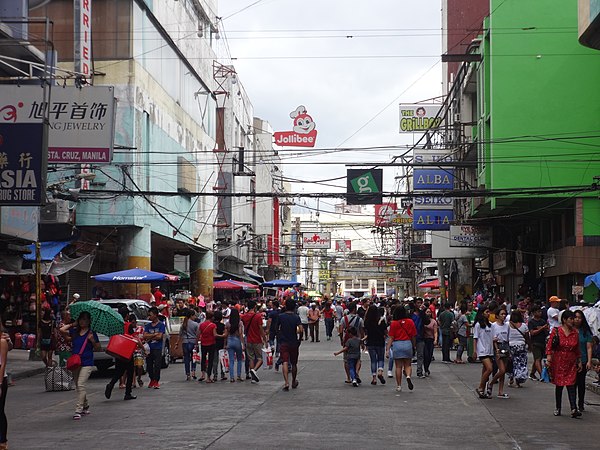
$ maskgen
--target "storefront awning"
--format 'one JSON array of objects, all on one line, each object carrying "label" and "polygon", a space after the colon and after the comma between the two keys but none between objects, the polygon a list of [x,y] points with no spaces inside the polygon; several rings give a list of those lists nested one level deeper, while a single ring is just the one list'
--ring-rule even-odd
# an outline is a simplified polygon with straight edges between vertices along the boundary
[{"label": "storefront awning", "polygon": [[[71,241],[48,241],[40,243],[40,252],[42,261],[50,261],[54,259],[56,255],[60,253],[65,247],[71,243]],[[31,253],[24,255],[24,259],[28,261],[35,261],[36,257],[36,244],[32,244],[28,246]]]},{"label": "storefront awning", "polygon": [[263,276],[262,276],[256,272],[249,268],[243,268],[244,273],[248,275],[248,276],[261,283],[262,283],[265,281]]},{"label": "storefront awning", "polygon": [[220,270],[219,272],[215,272],[213,276],[215,280],[231,279],[240,281],[244,281],[253,284],[257,284],[258,282],[257,280],[250,277],[244,274],[238,274]]}]

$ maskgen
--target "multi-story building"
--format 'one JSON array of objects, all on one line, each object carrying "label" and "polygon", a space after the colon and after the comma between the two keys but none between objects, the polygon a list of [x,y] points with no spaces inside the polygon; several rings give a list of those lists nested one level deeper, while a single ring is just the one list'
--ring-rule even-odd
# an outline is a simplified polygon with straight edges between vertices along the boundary
[{"label": "multi-story building", "polygon": [[582,285],[584,275],[596,272],[600,261],[600,202],[592,187],[600,173],[597,131],[600,127],[600,90],[596,87],[600,65],[596,52],[584,48],[577,41],[577,1],[550,0],[542,5],[532,0],[490,1],[490,14],[483,23],[483,32],[466,50],[473,57],[466,63],[458,81],[461,87],[455,119],[462,131],[458,144],[464,163],[474,163],[459,175],[469,189],[486,189],[489,195],[468,201],[458,212],[463,223],[493,226],[493,245],[489,252],[490,283],[512,300],[520,293],[530,292],[541,298],[554,294],[572,299],[572,286]]}]

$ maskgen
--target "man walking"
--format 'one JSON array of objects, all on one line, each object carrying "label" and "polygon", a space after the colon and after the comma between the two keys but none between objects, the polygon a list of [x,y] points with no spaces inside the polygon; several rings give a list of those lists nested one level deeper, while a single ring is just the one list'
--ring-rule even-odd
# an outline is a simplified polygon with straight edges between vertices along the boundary
[{"label": "man walking", "polygon": [[455,317],[454,313],[451,310],[451,306],[449,302],[444,303],[444,311],[439,315],[438,322],[441,331],[442,337],[442,362],[447,363],[451,363],[450,354],[450,349],[452,345],[453,338],[453,332],[452,328]]},{"label": "man walking", "polygon": [[311,342],[315,342],[315,336],[316,338],[316,342],[320,342],[319,337],[319,325],[321,313],[319,309],[317,308],[315,303],[313,303],[308,313],[308,317],[310,332]]},{"label": "man walking", "polygon": [[289,391],[289,373],[291,367],[292,379],[292,389],[298,388],[297,373],[297,368],[300,342],[298,337],[302,332],[302,325],[299,316],[294,312],[296,305],[292,299],[287,299],[285,306],[285,311],[279,315],[277,334],[277,340],[280,344],[280,356],[282,363],[282,369],[284,381],[283,391]]},{"label": "man walking", "polygon": [[148,317],[151,322],[145,325],[144,330],[144,340],[149,343],[150,352],[146,359],[148,374],[150,378],[149,388],[160,389],[160,375],[162,360],[163,336],[166,330],[164,323],[159,320],[159,312],[157,307],[151,307],[148,313]]},{"label": "man walking", "polygon": [[[126,362],[119,358],[115,358],[115,372],[110,382],[106,385],[105,392],[105,398],[110,399],[114,386],[121,378],[126,373],[125,395],[123,400],[133,400],[138,398],[132,394],[132,389],[134,373],[134,369],[133,352],[132,355]],[[126,307],[119,308],[119,312],[122,316],[124,320],[124,334],[128,336],[132,336],[135,328],[135,322],[128,321],[128,311]]]},{"label": "man walking", "polygon": [[261,366],[263,362],[262,357],[262,346],[267,347],[266,339],[262,323],[262,314],[257,311],[257,304],[255,300],[249,300],[247,304],[249,309],[248,313],[244,314],[241,318],[244,325],[245,332],[247,339],[246,350],[246,354],[249,365],[249,372],[253,382],[260,382],[257,371]]},{"label": "man walking", "polygon": [[302,333],[300,333],[300,340],[308,340],[308,322],[309,324],[308,317],[309,309],[302,301],[301,304],[298,308],[298,314],[300,318],[302,326]]}]

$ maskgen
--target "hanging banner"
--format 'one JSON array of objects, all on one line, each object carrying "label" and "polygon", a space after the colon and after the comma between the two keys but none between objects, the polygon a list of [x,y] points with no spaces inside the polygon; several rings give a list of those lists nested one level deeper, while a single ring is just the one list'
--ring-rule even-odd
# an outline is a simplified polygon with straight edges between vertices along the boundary
[{"label": "hanging banner", "polygon": [[274,134],[275,144],[280,146],[303,147],[313,147],[315,146],[317,134],[316,125],[311,116],[307,114],[306,108],[301,104],[297,109],[290,113],[290,116],[293,120],[293,131],[275,132]]},{"label": "hanging banner", "polygon": [[46,153],[44,149],[44,125],[40,123],[0,123],[0,205],[15,206],[38,206],[44,203],[45,199],[46,173]]},{"label": "hanging banner", "polygon": [[442,122],[443,118],[440,111],[442,106],[441,104],[433,104],[422,103],[418,104],[400,104],[400,125],[399,129],[400,133],[408,133],[423,132],[431,129],[435,129],[439,128]]},{"label": "hanging banner", "polygon": [[91,43],[92,35],[91,25],[92,21],[92,0],[74,0],[74,70],[79,74],[85,78],[90,78],[92,74],[92,47]]},{"label": "hanging banner", "polygon": [[362,204],[382,204],[382,189],[383,169],[347,169],[347,204],[351,205]]}]

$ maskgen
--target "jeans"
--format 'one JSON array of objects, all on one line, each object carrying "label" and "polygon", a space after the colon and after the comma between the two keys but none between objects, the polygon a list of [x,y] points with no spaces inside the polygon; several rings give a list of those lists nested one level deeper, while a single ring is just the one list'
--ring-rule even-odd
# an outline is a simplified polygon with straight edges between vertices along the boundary
[{"label": "jeans", "polygon": [[424,338],[424,369],[426,373],[429,372],[430,364],[431,364],[434,350],[434,339],[432,338]]},{"label": "jeans", "polygon": [[195,372],[196,363],[193,360],[193,352],[195,345],[192,341],[191,343],[182,343],[183,357],[184,367],[186,375],[189,376],[191,372]]},{"label": "jeans", "polygon": [[451,362],[450,355],[450,351],[452,344],[453,340],[451,335],[447,334],[444,334],[442,338],[442,360],[444,361]]},{"label": "jeans", "polygon": [[234,366],[236,360],[237,362],[237,377],[241,378],[242,361],[243,359],[242,347],[240,338],[237,336],[229,336],[227,340],[228,353],[229,357],[229,374],[230,380],[234,379]]},{"label": "jeans", "polygon": [[311,341],[315,341],[315,335],[316,337],[316,341],[319,341],[319,321],[315,321],[317,322],[311,322],[309,325],[310,331]]},{"label": "jeans", "polygon": [[[568,394],[569,401],[571,409],[577,409],[576,398],[576,385],[569,385],[571,386],[566,386]],[[563,386],[555,386],[555,395],[556,409],[561,409],[562,400]]]},{"label": "jeans", "polygon": [[125,395],[132,395],[132,388],[134,372],[133,357],[128,360],[129,361],[125,361],[115,358],[115,372],[109,384],[113,386],[118,382],[123,374],[127,372]]},{"label": "jeans", "polygon": [[394,369],[394,363],[393,352],[392,348],[390,348],[389,355],[388,371],[393,371]]},{"label": "jeans", "polygon": [[213,359],[213,376],[215,380],[219,378],[219,376],[223,379],[225,375],[223,371],[223,368],[220,363],[219,354],[220,349],[215,348]]},{"label": "jeans", "polygon": [[459,344],[458,345],[456,357],[457,360],[462,360],[462,355],[464,351],[467,347],[467,338],[466,336],[458,335]]},{"label": "jeans", "polygon": [[300,340],[308,340],[308,327],[309,327],[308,323],[304,324],[305,323],[302,323],[303,333],[300,334]]},{"label": "jeans", "polygon": [[73,372],[74,381],[76,386],[77,400],[75,412],[81,414],[85,410],[89,409],[89,405],[87,400],[86,385],[87,382],[93,369],[93,366],[83,366]]},{"label": "jeans", "polygon": [[2,381],[1,385],[0,406],[0,443],[5,444],[7,441],[7,434],[8,424],[7,417],[5,413],[5,407],[6,399],[8,384],[8,378],[9,377],[5,376]]},{"label": "jeans", "polygon": [[157,349],[151,349],[149,354],[146,356],[147,370],[150,380],[156,382],[160,381],[160,377],[162,361],[162,347]]},{"label": "jeans", "polygon": [[215,344],[211,345],[201,345],[201,369],[203,373],[204,371],[206,375],[209,379],[212,373],[214,355],[215,349]]},{"label": "jeans", "polygon": [[422,340],[416,342],[417,367],[417,376],[422,376],[423,374],[424,355],[425,347],[425,342]]},{"label": "jeans", "polygon": [[379,369],[383,370],[385,363],[385,346],[368,346],[368,350],[370,358],[371,364],[371,372],[373,376],[377,375]]},{"label": "jeans", "polygon": [[577,397],[577,403],[580,410],[584,406],[584,402],[586,389],[586,380],[587,370],[584,364],[584,367],[581,371],[577,373],[576,383],[577,393],[576,391]]},{"label": "jeans", "polygon": [[332,338],[334,325],[334,319],[332,318],[325,318],[324,320],[325,324],[325,328],[326,336],[330,338]]},{"label": "jeans", "polygon": [[358,359],[356,358],[348,358],[347,362],[350,376],[350,379],[354,381],[357,377],[356,369],[358,361]]}]

